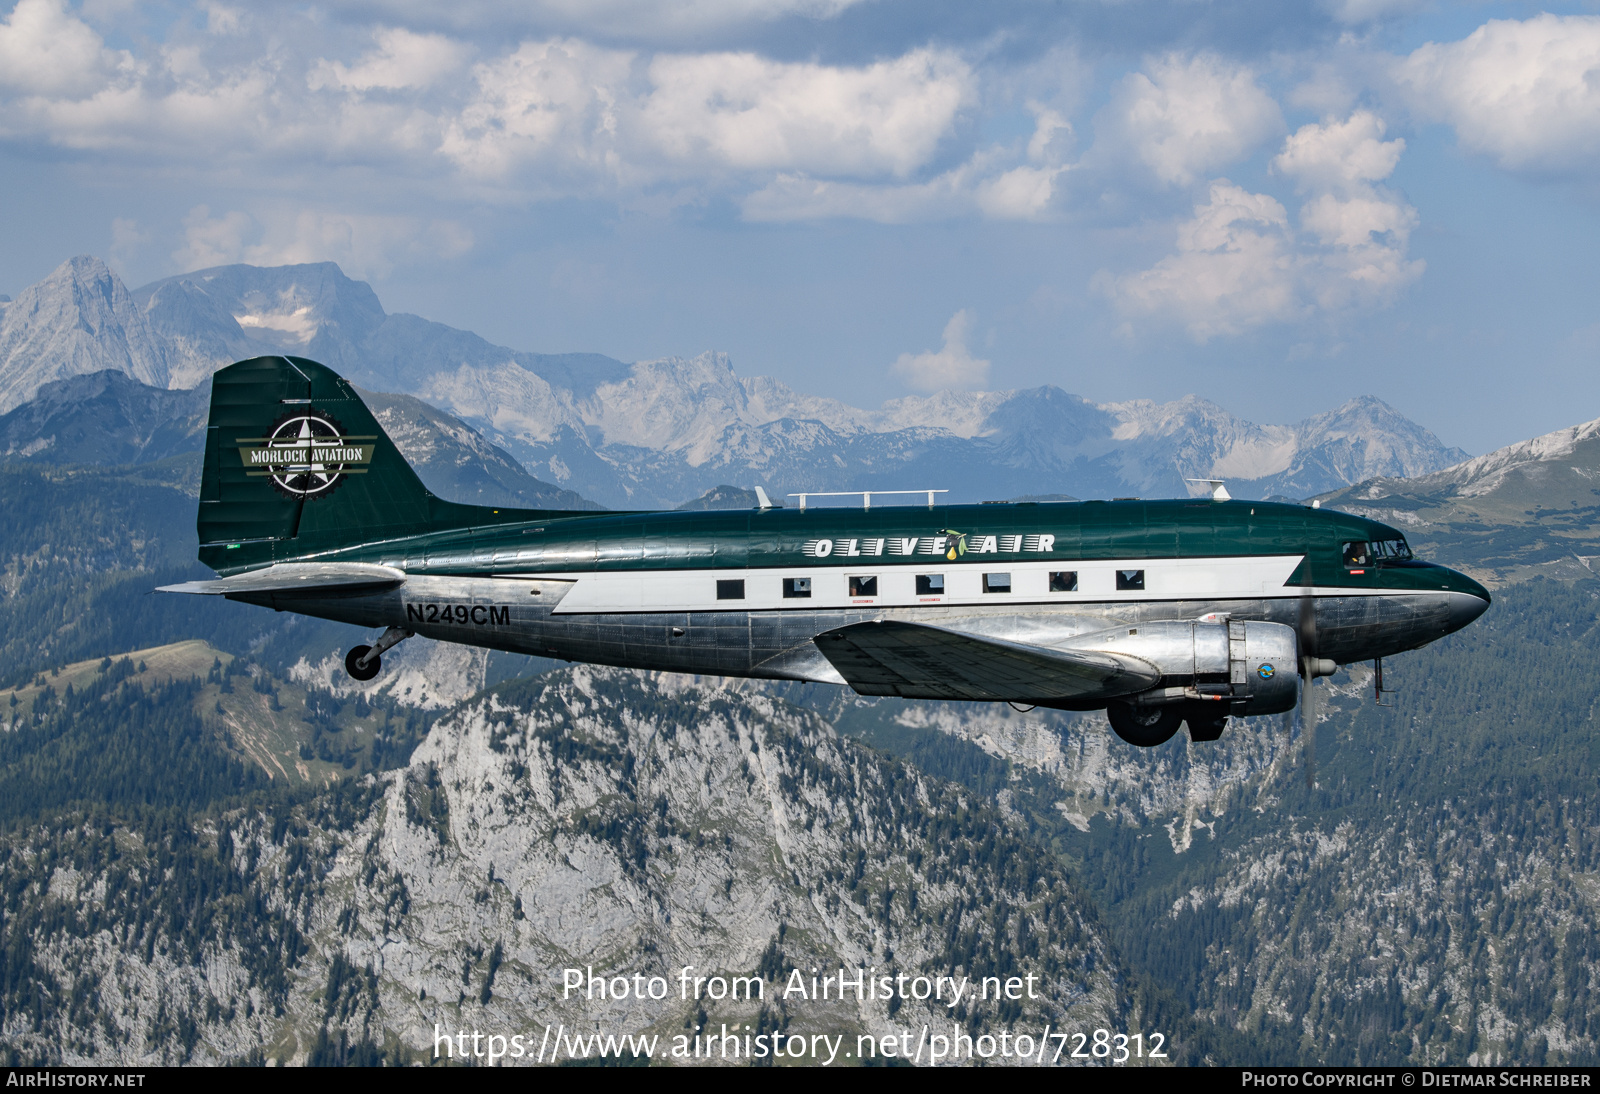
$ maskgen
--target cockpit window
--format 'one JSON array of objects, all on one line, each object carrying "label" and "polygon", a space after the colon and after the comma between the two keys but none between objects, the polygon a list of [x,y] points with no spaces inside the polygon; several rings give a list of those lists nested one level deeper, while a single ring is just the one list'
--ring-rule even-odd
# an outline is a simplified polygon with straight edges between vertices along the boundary
[{"label": "cockpit window", "polygon": [[1413,557],[1409,547],[1405,540],[1401,538],[1376,541],[1356,541],[1344,543],[1342,550],[1343,562],[1346,567],[1356,568],[1381,564],[1385,562],[1409,560]]}]

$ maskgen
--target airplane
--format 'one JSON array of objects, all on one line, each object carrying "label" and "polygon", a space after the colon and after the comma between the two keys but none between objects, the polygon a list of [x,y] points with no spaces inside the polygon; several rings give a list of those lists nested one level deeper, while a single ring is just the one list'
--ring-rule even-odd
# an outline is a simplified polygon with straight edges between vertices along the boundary
[{"label": "airplane", "polygon": [[427,490],[352,387],[333,370],[305,358],[276,355],[237,362],[214,374],[197,521],[200,559],[220,576],[159,590],[212,596],[382,630],[376,641],[349,649],[344,668],[355,681],[375,678],[383,654],[411,635],[523,654],[649,670],[843,685],[869,696],[998,702],[1079,711],[1105,709],[1113,731],[1134,746],[1161,745],[1186,724],[1192,741],[1218,740],[1229,718],[1285,713],[1339,666],[1416,649],[1468,625],[1490,606],[1489,592],[1465,574],[1413,558],[1401,531],[1361,516],[1307,506],[1231,499],[1218,481],[1210,498],[961,505],[923,503],[873,506],[869,491],[858,508],[772,505],[762,490],[759,509],[692,512],[558,511],[471,506],[442,500]]}]

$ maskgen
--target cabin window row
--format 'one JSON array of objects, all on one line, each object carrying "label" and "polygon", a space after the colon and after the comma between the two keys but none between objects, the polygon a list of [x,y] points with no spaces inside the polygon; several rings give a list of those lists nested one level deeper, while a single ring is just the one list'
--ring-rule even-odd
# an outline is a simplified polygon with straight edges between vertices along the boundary
[{"label": "cabin window row", "polygon": [[[848,595],[853,598],[876,598],[879,594],[879,575],[850,575],[847,580]],[[945,595],[946,587],[944,574],[917,574],[915,578],[915,594],[920,597],[937,597]],[[808,599],[812,597],[813,579],[808,577],[782,578],[782,595],[784,599]],[[1012,590],[1012,578],[1009,572],[982,573],[982,591],[986,594],[1009,594]],[[1048,577],[1049,592],[1077,592],[1079,587],[1078,571],[1050,571]],[[1142,591],[1145,587],[1145,570],[1117,570],[1116,586],[1119,591]],[[741,579],[717,581],[717,599],[745,599],[745,582]]]}]

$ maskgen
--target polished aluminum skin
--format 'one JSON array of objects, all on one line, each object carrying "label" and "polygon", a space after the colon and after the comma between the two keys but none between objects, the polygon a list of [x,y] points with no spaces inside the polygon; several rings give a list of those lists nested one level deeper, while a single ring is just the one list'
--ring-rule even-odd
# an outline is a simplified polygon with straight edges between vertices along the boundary
[{"label": "polished aluminum skin", "polygon": [[[1213,679],[1233,683],[1235,695],[1250,695],[1249,714],[1270,713],[1293,706],[1300,630],[1308,600],[1318,657],[1341,663],[1384,657],[1425,645],[1473,621],[1488,605],[1478,597],[1451,591],[1265,598],[1233,601],[1181,600],[1060,605],[1035,603],[972,607],[875,607],[868,609],[567,614],[553,612],[573,582],[561,580],[416,576],[391,589],[342,596],[247,592],[234,598],[367,627],[393,627],[439,640],[558,659],[684,673],[845,684],[813,641],[819,634],[855,623],[893,619],[1053,649],[1106,649],[1144,659],[1160,668],[1163,680],[1143,701],[1178,701],[1186,689]],[[1244,624],[1243,648],[1230,654],[1230,624]],[[1259,675],[1261,665],[1274,666],[1270,679]]]}]

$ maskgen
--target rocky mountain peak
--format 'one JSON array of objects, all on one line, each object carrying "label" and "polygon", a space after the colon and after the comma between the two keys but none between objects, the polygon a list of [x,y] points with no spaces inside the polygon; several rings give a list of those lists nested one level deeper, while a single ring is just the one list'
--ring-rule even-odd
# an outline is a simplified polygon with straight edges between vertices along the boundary
[{"label": "rocky mountain peak", "polygon": [[254,343],[257,352],[281,352],[310,356],[336,367],[347,367],[360,358],[355,348],[382,325],[387,316],[369,284],[347,278],[335,263],[325,262],[262,269],[244,264],[217,267],[154,282],[133,294],[147,310],[155,327],[179,337],[197,327],[215,333],[208,348],[245,347],[238,338]]},{"label": "rocky mountain peak", "polygon": [[79,255],[63,263],[41,281],[23,290],[15,301],[0,312],[0,413],[31,399],[43,383],[113,368],[151,386],[168,387],[169,374],[166,350],[121,280],[99,258]]}]

